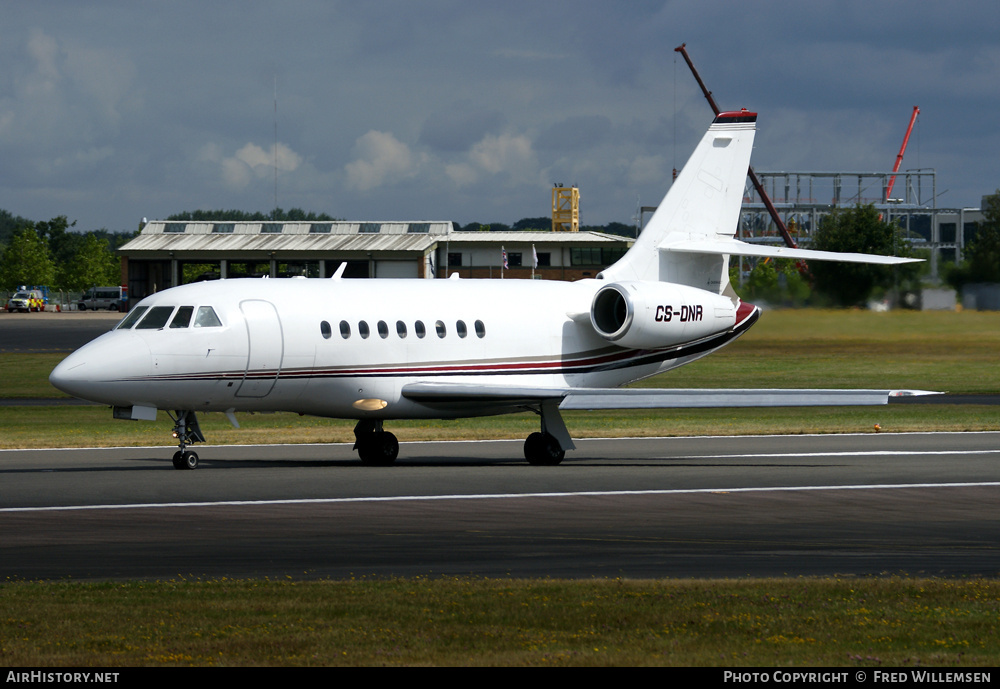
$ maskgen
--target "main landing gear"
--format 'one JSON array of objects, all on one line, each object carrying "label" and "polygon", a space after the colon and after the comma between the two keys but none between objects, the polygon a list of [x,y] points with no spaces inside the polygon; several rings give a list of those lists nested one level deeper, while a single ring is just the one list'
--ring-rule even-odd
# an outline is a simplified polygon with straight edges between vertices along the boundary
[{"label": "main landing gear", "polygon": [[206,442],[200,429],[195,412],[187,410],[176,410],[176,416],[169,414],[175,423],[172,435],[179,440],[179,449],[173,456],[173,465],[176,470],[192,470],[197,468],[199,460],[198,456],[195,452],[186,450],[187,445],[197,442]]},{"label": "main landing gear", "polygon": [[550,400],[542,403],[536,411],[540,416],[541,430],[529,435],[524,444],[524,455],[529,464],[537,466],[554,466],[560,464],[564,458],[566,450],[576,448],[562,419],[558,409],[559,400]]},{"label": "main landing gear", "polygon": [[399,447],[398,441],[393,433],[383,430],[383,424],[381,420],[363,419],[356,424],[354,431],[356,439],[353,449],[357,450],[363,464],[371,466],[387,466],[393,464],[398,455]]}]

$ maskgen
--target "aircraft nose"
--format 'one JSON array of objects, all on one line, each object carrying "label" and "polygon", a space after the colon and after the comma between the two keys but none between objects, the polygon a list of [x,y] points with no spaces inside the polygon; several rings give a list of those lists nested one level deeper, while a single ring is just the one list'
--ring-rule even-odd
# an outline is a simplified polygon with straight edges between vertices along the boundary
[{"label": "aircraft nose", "polygon": [[98,402],[113,404],[117,401],[115,397],[117,383],[128,377],[147,374],[150,366],[150,352],[145,344],[127,335],[119,337],[114,333],[109,333],[74,352],[56,366],[50,374],[49,380],[52,385],[63,392],[78,398]]}]

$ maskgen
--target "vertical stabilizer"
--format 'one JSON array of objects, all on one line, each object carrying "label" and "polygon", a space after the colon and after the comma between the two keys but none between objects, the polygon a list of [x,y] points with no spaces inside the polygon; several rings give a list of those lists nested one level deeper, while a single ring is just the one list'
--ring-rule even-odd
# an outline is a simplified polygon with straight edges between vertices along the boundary
[{"label": "vertical stabilizer", "polygon": [[732,239],[737,229],[755,132],[756,112],[724,112],[717,116],[633,246],[622,259],[600,274],[606,280],[666,281],[688,285],[722,294],[728,285],[728,256],[720,253],[704,254],[661,251],[661,247],[684,241],[712,241],[718,239]]}]

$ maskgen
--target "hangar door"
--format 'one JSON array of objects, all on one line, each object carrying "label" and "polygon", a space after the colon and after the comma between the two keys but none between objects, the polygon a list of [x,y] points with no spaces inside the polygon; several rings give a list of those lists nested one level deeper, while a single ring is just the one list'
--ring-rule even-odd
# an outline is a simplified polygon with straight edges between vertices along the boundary
[{"label": "hangar door", "polygon": [[274,305],[269,302],[261,300],[247,300],[240,303],[240,308],[243,313],[248,335],[248,357],[245,374],[236,396],[245,397],[263,397],[269,394],[275,383],[282,364],[283,352],[283,338],[280,320]]}]

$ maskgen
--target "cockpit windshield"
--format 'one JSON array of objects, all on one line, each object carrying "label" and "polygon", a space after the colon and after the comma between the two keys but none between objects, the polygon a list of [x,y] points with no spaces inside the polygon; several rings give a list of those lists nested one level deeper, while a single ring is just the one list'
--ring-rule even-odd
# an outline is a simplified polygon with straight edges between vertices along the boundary
[{"label": "cockpit windshield", "polygon": [[193,306],[181,306],[178,309],[176,314],[170,323],[170,328],[187,328],[190,324],[191,319],[194,308]]},{"label": "cockpit windshield", "polygon": [[148,308],[148,306],[136,306],[120,323],[116,329],[130,329],[142,316]]},{"label": "cockpit windshield", "polygon": [[174,309],[174,306],[157,306],[150,309],[146,315],[136,326],[136,330],[147,329],[160,329],[164,327]]},{"label": "cockpit windshield", "polygon": [[212,306],[199,306],[196,311],[195,306],[182,306],[178,307],[170,306],[136,306],[119,324],[115,329],[129,329],[133,327],[137,330],[152,329],[162,329],[167,326],[171,329],[181,329],[191,327],[199,328],[208,327],[221,327],[222,323]]}]

